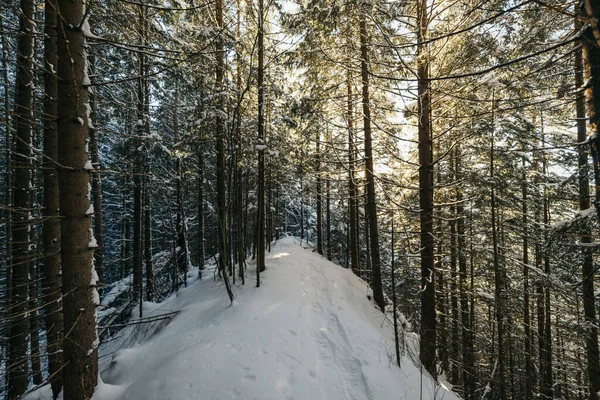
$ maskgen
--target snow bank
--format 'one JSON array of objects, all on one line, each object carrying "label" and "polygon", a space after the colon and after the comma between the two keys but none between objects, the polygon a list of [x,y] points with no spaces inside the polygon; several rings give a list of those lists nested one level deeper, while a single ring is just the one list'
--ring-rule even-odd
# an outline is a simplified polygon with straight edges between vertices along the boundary
[{"label": "snow bank", "polygon": [[436,385],[408,359],[402,360],[402,369],[396,365],[392,331],[382,315],[367,298],[368,285],[347,270],[300,246],[298,239],[288,238],[278,242],[267,256],[267,271],[261,275],[261,288],[255,288],[254,271],[249,267],[245,287],[235,286],[236,301],[231,307],[221,281],[204,280],[182,290],[153,310],[152,315],[180,310],[179,314],[154,337],[131,348],[121,350],[106,360],[101,377],[103,381],[93,400],[138,399],[142,400],[193,399],[211,400],[240,399],[280,400],[395,399],[458,399],[455,395]]}]

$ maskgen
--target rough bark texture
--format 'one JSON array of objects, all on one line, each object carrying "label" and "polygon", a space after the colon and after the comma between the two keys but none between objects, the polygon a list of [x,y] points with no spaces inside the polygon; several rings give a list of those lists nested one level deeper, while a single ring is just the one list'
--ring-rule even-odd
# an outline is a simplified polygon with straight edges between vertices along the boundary
[{"label": "rough bark texture", "polygon": [[493,258],[495,289],[495,307],[497,356],[495,362],[496,367],[493,379],[494,384],[493,391],[495,399],[502,400],[506,398],[505,367],[505,335],[504,331],[505,315],[505,299],[504,276],[500,260],[498,240],[497,218],[495,180],[494,170],[495,172],[494,159],[495,153],[494,148],[495,144],[494,139],[494,115],[493,111],[494,103],[494,97],[492,97],[492,137],[490,149],[490,179],[492,183],[490,197]]},{"label": "rough bark texture", "polygon": [[61,229],[61,255],[63,279],[63,303],[65,330],[64,347],[64,360],[68,365],[63,374],[64,400],[79,400],[91,398],[97,383],[98,372],[95,303],[94,305],[96,279],[93,269],[93,250],[89,247],[92,236],[92,220],[86,213],[90,206],[90,171],[84,168],[89,159],[86,150],[88,135],[88,126],[86,107],[88,99],[88,91],[84,84],[86,79],[85,38],[80,28],[85,12],[83,0],[58,0],[61,15],[58,32],[58,122],[59,170]]},{"label": "rough bark texture", "polygon": [[[219,267],[223,273],[223,277],[228,295],[231,301],[233,301],[233,294],[231,290],[228,274],[230,262],[228,239],[227,207],[226,156],[225,136],[226,134],[225,121],[221,114],[225,114],[226,108],[224,89],[225,65],[224,32],[220,32],[216,42],[216,55],[217,59],[216,76],[216,90],[218,94],[217,104],[218,112],[215,119],[216,127],[217,179],[217,202],[219,233]],[[215,7],[218,29],[224,29],[223,14],[223,0],[216,0]]]},{"label": "rough bark texture", "polygon": [[356,275],[360,277],[360,261],[358,243],[358,220],[357,199],[358,195],[355,175],[356,161],[356,156],[354,140],[354,125],[353,96],[351,80],[351,73],[349,69],[347,80],[347,92],[348,96],[347,101],[348,137],[348,161],[349,165],[348,170],[348,192],[349,198],[348,205],[349,209],[350,241],[350,250],[351,268]]},{"label": "rough bark texture", "polygon": [[436,365],[436,335],[435,290],[434,248],[433,231],[433,196],[432,173],[433,169],[431,155],[432,146],[430,116],[431,99],[429,75],[428,52],[426,45],[422,44],[425,40],[428,25],[427,4],[425,0],[421,0],[418,4],[418,61],[417,69],[419,102],[418,119],[419,178],[420,194],[419,198],[420,210],[421,270],[421,326],[420,355],[421,361],[426,370],[433,376],[437,376]]},{"label": "rough bark texture", "polygon": [[[145,259],[146,281],[146,301],[153,301],[154,297],[154,276],[152,254],[152,225],[150,195],[150,185],[146,183],[144,194],[144,228],[145,232],[144,237],[145,244],[144,245],[145,254],[144,255]],[[146,180],[150,180],[149,176]]]},{"label": "rough bark texture", "polygon": [[264,89],[264,0],[259,0],[258,19],[259,19],[258,36],[258,77],[257,81],[258,87],[258,143],[262,147],[258,151],[258,179],[257,184],[258,188],[257,211],[256,244],[257,268],[257,287],[260,287],[260,280],[259,273],[265,270],[265,189],[265,181],[264,149],[263,150],[264,142],[264,98],[265,96]]},{"label": "rough bark texture", "polygon": [[17,55],[15,106],[15,114],[13,118],[15,137],[15,151],[12,158],[14,169],[14,207],[11,224],[12,249],[11,278],[9,364],[8,373],[8,399],[18,398],[28,388],[28,359],[27,355],[28,341],[28,295],[29,269],[32,255],[30,251],[31,181],[32,177],[31,148],[33,121],[32,111],[33,101],[33,68],[34,42],[32,21],[34,16],[34,0],[21,0],[20,6],[18,50]]},{"label": "rough bark texture", "polygon": [[[103,215],[102,198],[101,177],[100,172],[101,166],[99,153],[98,132],[95,126],[97,113],[95,95],[90,91],[90,125],[89,129],[90,141],[90,154],[94,170],[92,172],[92,188],[94,212],[94,233],[98,246],[94,253],[95,267],[100,281],[104,281],[104,226]],[[89,64],[94,65],[93,61]]]},{"label": "rough bark texture", "polygon": [[317,219],[316,223],[317,245],[317,250],[318,254],[322,255],[324,254],[323,247],[323,242],[322,201],[322,190],[321,167],[321,159],[320,148],[321,136],[319,131],[316,137],[316,209]]},{"label": "rough bark texture", "polygon": [[[585,63],[585,76],[590,81],[586,88],[587,106],[587,114],[589,118],[590,140],[594,165],[596,200],[594,204],[600,216],[600,205],[598,201],[600,194],[600,177],[598,165],[600,161],[600,104],[600,34],[597,24],[589,24],[582,34],[583,56]],[[585,330],[587,369],[589,384],[589,400],[596,400],[600,391],[600,358],[598,340],[598,323],[596,316],[594,293],[594,268],[591,254],[586,254],[582,267],[582,296],[586,329]],[[581,150],[579,154],[580,178],[580,209],[587,209],[590,205],[587,175],[587,156]],[[586,0],[584,12],[585,16],[594,21],[600,20],[600,0]],[[584,130],[585,126],[578,122],[578,137],[586,139]],[[578,108],[578,121],[582,121],[580,114],[585,110],[580,99],[577,104]],[[591,241],[588,234],[581,239],[583,243]],[[583,82],[579,83],[578,89],[583,87]]]},{"label": "rough bark texture", "polygon": [[55,73],[57,66],[57,51],[56,44],[57,32],[56,28],[57,20],[56,5],[54,0],[45,0],[45,35],[44,110],[44,155],[43,238],[43,291],[45,298],[45,328],[47,333],[48,371],[51,377],[51,385],[53,396],[57,397],[62,387],[62,382],[59,370],[62,364],[62,339],[63,321],[62,308],[59,302],[61,297],[60,252],[59,188],[58,175],[56,163],[58,156],[57,112],[56,99],[58,92],[58,84]]},{"label": "rough bark texture", "polygon": [[522,215],[523,243],[522,247],[523,275],[523,308],[525,356],[525,375],[523,378],[525,382],[525,399],[533,399],[534,380],[533,357],[532,351],[531,334],[530,299],[529,276],[529,231],[528,226],[529,222],[528,217],[528,194],[525,155],[522,160]]},{"label": "rough bark texture", "polygon": [[371,283],[375,302],[382,311],[385,312],[385,302],[383,294],[381,272],[378,223],[376,197],[372,140],[369,79],[368,62],[369,62],[368,49],[368,36],[366,20],[366,16],[371,5],[363,2],[360,8],[360,16],[359,20],[360,30],[361,70],[362,86],[362,96],[363,122],[365,150],[365,172],[367,184],[367,205],[366,212],[368,216],[370,239],[371,261],[372,268]]}]

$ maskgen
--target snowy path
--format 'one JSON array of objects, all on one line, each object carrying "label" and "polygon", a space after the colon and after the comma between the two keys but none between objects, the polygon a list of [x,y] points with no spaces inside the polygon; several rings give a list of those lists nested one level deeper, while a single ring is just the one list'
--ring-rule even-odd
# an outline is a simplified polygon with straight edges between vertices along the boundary
[{"label": "snowy path", "polygon": [[[222,283],[205,280],[180,291],[177,297],[167,301],[154,310],[155,314],[181,309],[180,314],[158,334],[147,342],[130,349],[120,350],[113,359],[110,369],[102,374],[103,382],[94,399],[219,400],[231,399],[358,400],[420,399],[421,378],[418,370],[410,361],[404,360],[402,370],[395,365],[392,332],[367,297],[367,286],[349,271],[333,264],[314,253],[299,246],[297,240],[290,238],[278,242],[267,256],[267,271],[261,275],[261,288],[256,289],[253,272],[250,266],[246,287],[236,287],[236,303],[230,307]],[[431,381],[423,377],[423,399],[456,399],[454,395],[438,388],[437,397]]]}]

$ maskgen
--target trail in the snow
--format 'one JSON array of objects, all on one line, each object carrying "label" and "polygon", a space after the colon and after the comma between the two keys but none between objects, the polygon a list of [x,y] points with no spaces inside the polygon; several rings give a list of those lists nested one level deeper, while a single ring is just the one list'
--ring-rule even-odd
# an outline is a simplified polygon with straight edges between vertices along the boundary
[{"label": "trail in the snow", "polygon": [[[267,271],[261,275],[261,288],[255,288],[253,265],[249,267],[245,286],[233,287],[237,297],[234,305],[230,306],[221,281],[204,280],[182,290],[174,297],[159,305],[149,306],[146,316],[180,309],[179,314],[155,336],[128,349],[121,349],[102,358],[102,382],[94,400],[255,400],[318,400],[457,399],[453,394],[438,387],[426,376],[421,387],[421,373],[409,360],[403,360],[401,369],[396,366],[393,347],[393,333],[381,314],[367,298],[368,286],[349,271],[331,263],[317,254],[300,246],[297,239],[288,238],[279,241],[267,256]],[[127,335],[140,327],[131,327],[122,335]],[[112,352],[109,344],[104,353]]]}]

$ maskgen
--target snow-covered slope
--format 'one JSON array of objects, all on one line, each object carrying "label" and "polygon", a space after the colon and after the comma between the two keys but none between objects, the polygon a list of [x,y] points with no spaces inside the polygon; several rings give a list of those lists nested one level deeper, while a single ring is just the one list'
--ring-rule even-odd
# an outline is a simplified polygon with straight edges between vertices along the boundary
[{"label": "snow-covered slope", "polygon": [[142,400],[192,399],[196,400],[253,399],[261,400],[300,399],[316,400],[357,399],[456,399],[455,395],[438,387],[409,360],[403,360],[402,368],[396,367],[392,330],[367,297],[368,286],[349,271],[329,262],[309,249],[301,248],[297,239],[287,238],[278,242],[267,256],[267,271],[261,275],[261,287],[257,289],[250,269],[245,287],[236,287],[236,301],[231,307],[221,282],[201,281],[185,289],[153,311],[157,314],[175,310],[182,310],[169,324],[148,341],[116,353],[109,369],[104,372],[95,400],[137,399]]}]

